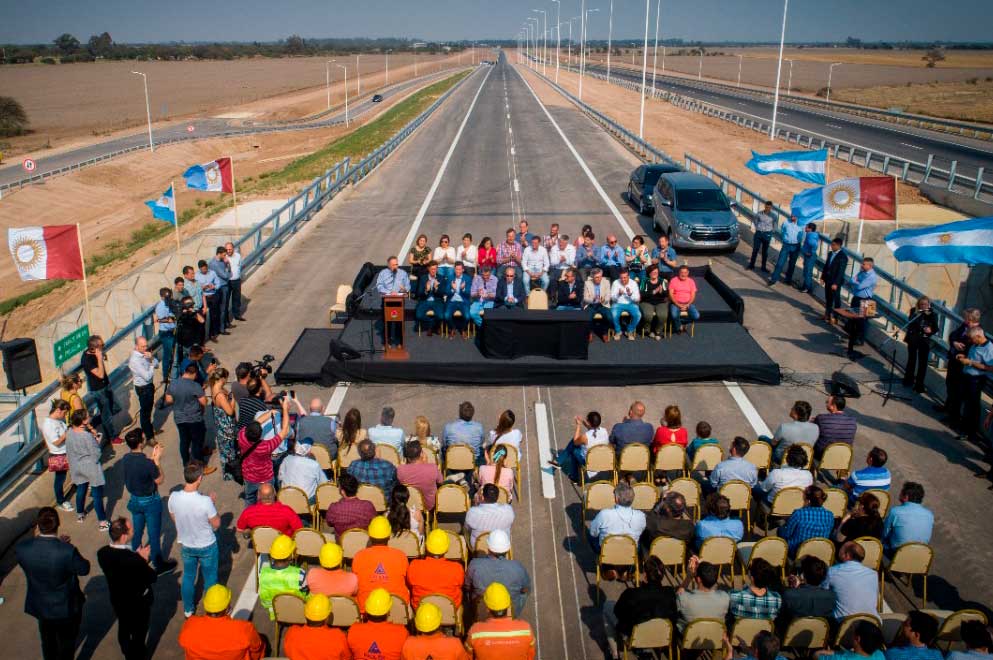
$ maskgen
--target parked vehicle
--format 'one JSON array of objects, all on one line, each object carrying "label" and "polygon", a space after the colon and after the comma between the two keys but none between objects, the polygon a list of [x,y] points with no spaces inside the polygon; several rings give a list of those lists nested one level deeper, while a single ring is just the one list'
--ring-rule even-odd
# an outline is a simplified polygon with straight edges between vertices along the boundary
[{"label": "parked vehicle", "polygon": [[654,188],[660,176],[664,174],[682,171],[678,166],[660,163],[640,165],[630,174],[627,196],[629,203],[637,209],[641,215],[650,215],[654,213],[654,209],[652,196]]},{"label": "parked vehicle", "polygon": [[671,244],[676,248],[735,249],[739,241],[738,223],[727,198],[717,184],[705,176],[686,172],[662,174],[654,188],[653,198],[655,208],[654,227],[660,232],[669,236]]}]

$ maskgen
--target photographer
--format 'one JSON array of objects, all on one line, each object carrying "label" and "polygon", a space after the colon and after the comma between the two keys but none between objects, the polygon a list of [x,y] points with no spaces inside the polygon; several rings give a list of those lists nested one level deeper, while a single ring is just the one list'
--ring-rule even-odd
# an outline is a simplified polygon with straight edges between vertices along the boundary
[{"label": "photographer", "polygon": [[249,376],[245,385],[248,396],[238,401],[238,426],[239,430],[243,429],[250,423],[255,420],[258,414],[266,412],[268,408],[265,397],[265,391],[263,387],[264,382],[257,377]]},{"label": "photographer", "polygon": [[[264,483],[273,484],[275,475],[271,453],[282,444],[289,431],[289,397],[283,396],[279,400],[282,413],[280,431],[266,440],[263,434],[263,424],[275,419],[276,412],[271,410],[264,413],[256,420],[252,420],[239,431],[238,440],[238,450],[242,459],[242,472],[245,484],[244,497],[246,507],[256,502],[259,487]],[[249,382],[257,386],[258,380]]]},{"label": "photographer", "polygon": [[194,299],[190,296],[184,296],[181,301],[179,313],[176,319],[175,341],[177,346],[175,361],[180,364],[187,358],[192,347],[200,343],[205,321],[204,316],[196,310]]},{"label": "photographer", "polygon": [[124,441],[117,436],[113,422],[113,416],[120,410],[114,399],[113,389],[110,382],[110,371],[107,366],[107,357],[104,351],[104,342],[101,336],[93,335],[88,340],[87,349],[83,354],[81,360],[82,369],[85,374],[89,391],[96,398],[99,408],[100,421],[103,432],[103,438],[110,441],[114,444],[120,444]]}]

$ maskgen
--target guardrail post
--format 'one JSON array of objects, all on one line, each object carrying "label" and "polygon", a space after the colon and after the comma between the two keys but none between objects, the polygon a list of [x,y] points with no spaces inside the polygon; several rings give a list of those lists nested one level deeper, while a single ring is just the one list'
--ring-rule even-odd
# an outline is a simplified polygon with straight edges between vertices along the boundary
[{"label": "guardrail post", "polygon": [[974,194],[974,199],[978,199],[984,183],[983,179],[985,168],[980,166],[977,171],[976,180],[976,184]]},{"label": "guardrail post", "polygon": [[924,183],[927,183],[932,170],[933,162],[934,157],[933,154],[929,154],[926,161],[923,180]]},{"label": "guardrail post", "polygon": [[884,159],[882,167],[882,173],[884,174],[888,174],[889,167],[890,161],[890,156],[885,156]]},{"label": "guardrail post", "polygon": [[865,158],[864,167],[867,169],[871,169],[871,161],[873,156],[873,152],[871,151],[867,151],[866,154]]},{"label": "guardrail post", "polygon": [[952,192],[955,180],[957,165],[957,160],[952,160],[949,170],[948,185],[947,190]]},{"label": "guardrail post", "polygon": [[902,168],[901,179],[902,181],[907,182],[909,173],[910,163],[905,161]]}]

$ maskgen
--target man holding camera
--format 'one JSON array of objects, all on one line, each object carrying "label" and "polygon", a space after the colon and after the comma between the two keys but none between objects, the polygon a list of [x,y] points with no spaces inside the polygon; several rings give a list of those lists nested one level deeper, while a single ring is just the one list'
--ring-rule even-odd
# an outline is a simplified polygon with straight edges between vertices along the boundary
[{"label": "man holding camera", "polygon": [[[179,313],[176,319],[175,341],[176,349],[175,363],[179,366],[189,355],[190,349],[201,342],[205,320],[202,312],[197,310],[192,296],[184,296],[181,301]],[[177,368],[177,376],[179,371]]]},{"label": "man holding camera", "polygon": [[81,365],[86,377],[88,389],[98,402],[103,438],[110,440],[114,444],[120,444],[124,441],[118,436],[114,428],[113,417],[120,410],[114,399],[114,395],[110,380],[110,372],[106,363],[107,359],[104,349],[104,341],[100,335],[91,335],[88,341],[87,350],[82,354]]}]

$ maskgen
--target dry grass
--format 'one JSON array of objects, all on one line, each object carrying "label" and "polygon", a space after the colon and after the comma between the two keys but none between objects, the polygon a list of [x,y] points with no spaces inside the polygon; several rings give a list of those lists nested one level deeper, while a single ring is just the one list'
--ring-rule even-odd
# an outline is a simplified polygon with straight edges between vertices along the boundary
[{"label": "dry grass", "polygon": [[872,87],[863,89],[846,89],[831,93],[833,99],[883,108],[899,107],[906,112],[970,121],[993,123],[993,81],[981,80],[974,84],[958,82],[952,83],[935,83],[919,85],[887,86]]}]

